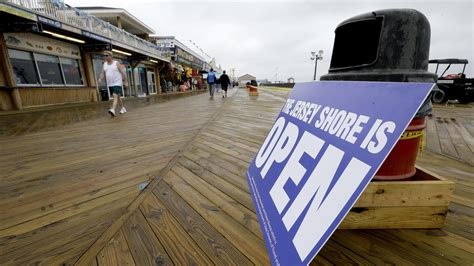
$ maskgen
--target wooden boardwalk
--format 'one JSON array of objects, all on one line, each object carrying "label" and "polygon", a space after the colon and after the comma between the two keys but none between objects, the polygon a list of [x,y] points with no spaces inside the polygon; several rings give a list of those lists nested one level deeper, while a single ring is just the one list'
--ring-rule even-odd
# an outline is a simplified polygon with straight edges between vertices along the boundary
[{"label": "wooden boardwalk", "polygon": [[[0,139],[0,264],[23,264],[136,265],[229,265],[265,265],[269,262],[262,235],[244,174],[249,163],[263,141],[288,93],[284,91],[262,90],[259,97],[250,98],[243,89],[228,98],[210,100],[206,94],[136,109],[115,119],[103,118],[72,125],[56,130]],[[458,156],[453,159],[435,153],[431,146],[434,138],[428,130],[427,149],[419,159],[419,164],[456,182],[456,187],[445,226],[439,230],[337,230],[313,262],[319,264],[448,264],[471,265],[474,259],[474,168]],[[472,117],[472,111],[456,113],[449,110],[450,118]],[[137,189],[144,182],[150,182],[144,191]],[[436,107],[434,121],[439,112]]]},{"label": "wooden boardwalk", "polygon": [[453,105],[449,106],[439,105],[435,105],[434,107],[432,116],[426,119],[427,131],[427,135],[426,148],[429,150],[474,166],[474,104],[467,105]]}]

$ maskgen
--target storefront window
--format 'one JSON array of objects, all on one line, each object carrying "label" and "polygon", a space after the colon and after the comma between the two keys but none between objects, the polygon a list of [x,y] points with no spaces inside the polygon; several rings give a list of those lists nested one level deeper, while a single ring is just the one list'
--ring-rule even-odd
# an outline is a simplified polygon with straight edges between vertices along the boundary
[{"label": "storefront window", "polygon": [[55,56],[40,54],[35,54],[42,82],[43,85],[47,84],[48,85],[64,85],[63,76],[62,78],[61,69],[59,63],[59,57]]},{"label": "storefront window", "polygon": [[30,52],[19,51],[19,50],[8,49],[9,57],[10,55],[11,62],[17,85],[39,85],[39,81],[36,69],[32,55]]},{"label": "storefront window", "polygon": [[78,60],[76,59],[65,58],[61,58],[61,62],[62,68],[64,72],[64,76],[66,80],[66,84],[71,85],[83,85],[83,81],[81,75],[79,64]]},{"label": "storefront window", "polygon": [[80,61],[76,59],[60,57],[56,56],[30,52],[13,49],[8,49],[8,52],[13,69],[17,86],[18,85],[42,86],[55,85],[77,85],[84,86],[84,81],[80,69]]}]

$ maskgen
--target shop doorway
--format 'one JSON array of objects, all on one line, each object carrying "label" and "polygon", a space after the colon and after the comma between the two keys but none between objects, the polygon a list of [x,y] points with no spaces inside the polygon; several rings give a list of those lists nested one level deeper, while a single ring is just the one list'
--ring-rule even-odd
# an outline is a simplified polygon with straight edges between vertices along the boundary
[{"label": "shop doorway", "polygon": [[147,68],[147,76],[148,86],[148,90],[150,94],[157,94],[156,84],[155,71],[153,68]]},{"label": "shop doorway", "polygon": [[124,96],[126,97],[135,96],[136,94],[133,84],[132,71],[132,69],[130,65],[126,65],[126,70],[128,83],[128,87],[123,89],[125,93]]},{"label": "shop doorway", "polygon": [[137,96],[140,97],[146,97],[146,96],[148,93],[148,89],[146,68],[142,66],[137,66],[139,67],[135,68],[134,73],[136,85]]}]

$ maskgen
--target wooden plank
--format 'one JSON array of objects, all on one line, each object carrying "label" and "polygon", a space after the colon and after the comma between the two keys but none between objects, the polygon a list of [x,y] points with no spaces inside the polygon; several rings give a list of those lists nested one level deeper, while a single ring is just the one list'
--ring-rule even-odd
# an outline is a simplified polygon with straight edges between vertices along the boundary
[{"label": "wooden plank", "polygon": [[216,175],[226,179],[230,183],[239,188],[249,193],[250,193],[249,187],[247,182],[243,175],[239,175],[232,172],[226,168],[222,165],[218,163],[213,162],[212,159],[206,159],[192,152],[185,152],[184,157],[192,161],[197,164],[203,168]]},{"label": "wooden plank", "polygon": [[[139,171],[143,176],[154,172],[148,171],[142,166],[151,167],[155,164],[165,164],[170,160],[173,151],[177,151],[178,147],[168,147],[168,151],[152,154],[145,154],[139,157],[123,158],[119,158],[115,157],[115,161],[109,163],[101,160],[95,162],[93,161],[75,165],[65,165],[64,168],[60,168],[53,170],[40,170],[30,175],[24,175],[15,178],[23,180],[16,182],[5,182],[5,188],[1,189],[8,195],[2,195],[1,200],[4,204],[11,204],[8,206],[15,206],[12,204],[23,205],[35,200],[30,199],[39,195],[43,196],[48,194],[52,191],[56,192],[58,191],[63,192],[70,186],[79,186],[85,182],[94,182],[94,184],[106,182],[112,178],[121,178],[122,175],[131,174],[135,171]],[[129,161],[126,164],[123,160]],[[28,176],[28,178],[22,178]]]},{"label": "wooden plank", "polygon": [[474,194],[472,191],[469,193],[461,193],[463,192],[459,190],[455,193],[457,194],[452,195],[452,201],[465,206],[472,208],[474,208]]},{"label": "wooden plank", "polygon": [[117,192],[126,189],[131,189],[135,188],[138,194],[137,185],[148,180],[148,177],[144,177],[134,178],[130,180],[102,188],[100,187],[91,191],[91,187],[85,187],[88,191],[84,191],[78,196],[74,196],[77,192],[71,193],[72,198],[62,199],[61,195],[57,198],[51,198],[51,200],[37,201],[30,204],[17,207],[12,210],[14,210],[11,215],[4,218],[3,213],[1,215],[0,223],[7,228],[21,223],[30,221],[41,217],[47,215],[76,206],[79,204],[88,204],[92,200],[100,199],[111,193]]},{"label": "wooden plank", "polygon": [[[190,171],[180,165],[176,165],[171,171],[178,176],[210,201],[216,206],[240,223],[259,238],[263,240],[263,237],[258,219],[255,213],[222,192],[210,184],[201,179],[200,177],[195,175]],[[245,196],[250,198],[250,195]]]},{"label": "wooden plank", "polygon": [[222,146],[223,142],[214,143],[215,141],[216,140],[210,141],[206,140],[202,138],[198,138],[195,143],[195,146],[201,148],[206,148],[214,152],[218,152],[223,154],[227,158],[235,158],[236,163],[243,164],[247,166],[249,165],[253,157],[253,155],[251,155],[247,152],[241,153],[237,151],[237,148],[231,147],[229,146],[231,145],[223,145]]},{"label": "wooden plank", "polygon": [[[363,257],[359,254],[341,245],[335,241],[329,239],[324,246],[320,251],[317,256],[322,256],[326,258],[331,261],[335,265],[373,265],[370,261]],[[336,230],[336,234],[338,233]]]},{"label": "wooden plank", "polygon": [[[193,130],[200,125],[197,121],[181,121],[186,122],[186,126],[177,126],[173,128],[166,129],[166,125],[159,129],[153,131],[154,122],[144,128],[136,124],[126,125],[128,121],[124,121],[125,125],[137,127],[142,132],[127,132],[123,129],[117,133],[106,133],[114,124],[96,125],[86,125],[80,129],[71,128],[17,137],[15,139],[21,140],[21,143],[26,144],[26,147],[16,142],[12,143],[7,141],[9,138],[4,138],[5,146],[5,152],[1,156],[9,161],[4,165],[9,166],[13,166],[19,163],[28,164],[31,166],[37,165],[41,166],[37,161],[29,160],[16,162],[11,160],[27,158],[28,159],[46,159],[40,155],[49,154],[51,160],[59,160],[67,163],[66,155],[83,160],[86,160],[90,158],[82,158],[79,154],[85,152],[97,156],[97,154],[93,154],[99,147],[102,152],[110,151],[113,155],[113,151],[122,150],[133,148],[137,145],[146,146],[143,140],[148,139],[152,139],[151,143],[155,144],[168,145],[164,140],[171,140],[189,135],[193,132],[183,132],[182,134],[176,135],[180,130]],[[114,137],[121,133],[127,135],[127,141],[123,143],[110,142],[101,138]],[[95,129],[96,136],[92,138],[87,138],[87,133]],[[19,148],[26,153],[22,156],[14,152]],[[27,144],[36,144],[34,149]],[[154,136],[156,134],[164,134],[158,137]],[[55,139],[54,134],[60,134]],[[175,134],[170,136],[166,137],[167,134]],[[76,141],[80,138],[80,144]],[[39,140],[34,139],[39,138]]]},{"label": "wooden plank", "polygon": [[469,149],[470,149],[471,153],[474,153],[474,137],[465,127],[467,123],[462,123],[462,119],[461,122],[457,120],[456,120],[452,123],[462,137],[465,142],[466,142]]},{"label": "wooden plank", "polygon": [[248,257],[253,263],[260,264],[268,264],[269,262],[264,243],[262,240],[249,231],[242,225],[222,211],[219,207],[214,204],[191,187],[178,176],[170,172],[164,179],[169,186],[209,223],[232,243],[237,249]]},{"label": "wooden plank", "polygon": [[136,265],[134,261],[129,248],[126,242],[124,235],[122,231],[118,231],[116,235],[112,238],[97,256],[98,266],[106,265]]},{"label": "wooden plank", "polygon": [[[85,251],[96,238],[99,235],[123,212],[119,209],[115,211],[111,205],[106,205],[84,215],[80,215],[73,220],[60,222],[25,235],[18,236],[19,240],[13,242],[12,245],[7,245],[8,252],[0,256],[0,264],[11,264],[16,261],[14,264],[23,264],[19,262],[27,262],[49,260],[58,257],[65,260],[78,255]],[[128,203],[130,201],[125,201],[124,204]],[[36,241],[30,242],[32,240]]]},{"label": "wooden plank", "polygon": [[97,259],[93,259],[95,260],[92,260],[90,264],[87,266],[98,266],[98,264]]},{"label": "wooden plank", "polygon": [[466,162],[471,165],[474,165],[474,153],[470,150],[469,146],[469,142],[466,142],[462,135],[460,133],[454,125],[455,124],[451,121],[445,123],[447,127],[446,127],[451,139],[451,141],[455,148],[459,156],[458,158],[465,162]]},{"label": "wooden plank", "polygon": [[438,132],[440,143],[441,149],[443,154],[446,155],[450,156],[454,158],[459,158],[459,156],[453,144],[452,143],[450,136],[447,129],[447,125],[445,121],[445,119],[438,118],[437,122],[436,123],[436,127]]},{"label": "wooden plank", "polygon": [[342,231],[336,231],[331,237],[331,241],[335,242],[358,255],[360,257],[368,261],[374,265],[410,265],[423,264],[424,260],[416,256],[412,255],[409,251],[401,250],[395,250],[384,245],[383,244],[384,241],[369,234],[366,234],[364,230],[344,230]]},{"label": "wooden plank", "polygon": [[207,141],[198,138],[192,147],[203,151],[204,152],[211,155],[227,161],[232,162],[236,165],[240,166],[242,168],[247,168],[250,163],[252,158],[241,154],[235,151]]},{"label": "wooden plank", "polygon": [[148,224],[142,213],[138,209],[124,225],[121,230],[122,230],[129,247],[134,260],[137,265],[173,265],[173,264],[162,245],[155,235],[153,231]]},{"label": "wooden plank", "polygon": [[132,197],[122,199],[120,202],[112,204],[106,204],[94,209],[89,212],[79,214],[38,229],[31,231],[30,232],[12,237],[6,237],[0,238],[0,258],[6,254],[10,255],[16,252],[20,255],[26,250],[30,249],[29,245],[43,245],[49,241],[52,245],[54,239],[61,239],[61,234],[72,235],[68,231],[72,230],[77,231],[76,227],[83,229],[90,227],[95,227],[103,222],[112,221],[123,213],[127,205],[131,202]]},{"label": "wooden plank", "polygon": [[330,266],[334,265],[331,261],[320,255],[318,255],[308,264],[311,266],[318,266],[316,265],[323,266]]},{"label": "wooden plank", "polygon": [[176,219],[183,226],[186,231],[216,265],[249,265],[252,263],[241,253],[209,223],[207,222],[164,182],[161,182],[160,185],[155,188],[154,193],[157,198]]},{"label": "wooden plank", "polygon": [[208,183],[214,186],[225,194],[231,197],[235,200],[240,202],[242,205],[255,212],[252,200],[248,189],[243,189],[234,185],[230,182],[223,176],[219,176],[205,169],[199,165],[190,160],[184,157],[178,163],[187,169],[187,170],[191,171],[194,175],[198,176],[204,180]]},{"label": "wooden plank", "polygon": [[445,231],[448,237],[444,237],[439,241],[442,241],[453,246],[455,246],[469,253],[470,254],[474,254],[474,241],[460,236],[456,234],[449,232],[450,231]]},{"label": "wooden plank", "polygon": [[248,142],[243,142],[245,141],[241,140],[236,141],[232,135],[228,135],[222,132],[218,132],[212,131],[207,128],[202,134],[203,137],[208,138],[214,138],[222,144],[226,144],[226,147],[231,147],[237,150],[240,154],[245,154],[249,157],[254,157],[257,152],[259,147],[250,146],[252,145],[252,144]]},{"label": "wooden plank", "polygon": [[77,259],[93,242],[106,228],[99,228],[101,229],[87,235],[82,235],[73,241],[66,244],[60,246],[47,252],[44,252],[38,257],[33,258],[28,264],[33,263],[37,263],[43,265],[72,265]]},{"label": "wooden plank", "polygon": [[457,222],[449,219],[447,218],[443,227],[443,230],[445,230],[454,234],[456,234],[466,239],[473,240],[474,240],[474,236],[473,232],[474,228],[470,227],[464,227],[463,224]]},{"label": "wooden plank", "polygon": [[[445,223],[443,229],[451,232],[461,236],[467,239],[474,240],[474,216],[471,216],[468,214],[460,212],[454,212],[451,210],[446,218]],[[468,208],[471,210],[472,212],[472,208]]]},{"label": "wooden plank", "polygon": [[426,151],[417,158],[417,165],[436,173],[445,178],[456,182],[458,185],[460,181],[468,182],[466,183],[472,185],[471,181],[474,177],[474,167],[468,165],[457,160],[440,155],[427,151]]},{"label": "wooden plank", "polygon": [[98,264],[97,259],[93,259],[95,260],[92,260],[89,266],[98,266]]},{"label": "wooden plank", "polygon": [[442,153],[438,134],[436,126],[436,120],[432,117],[427,117],[426,120],[426,148],[432,151],[440,154]]},{"label": "wooden plank", "polygon": [[[371,249],[378,247],[394,252],[395,256],[403,258],[409,261],[408,265],[444,265],[449,262],[440,256],[434,256],[434,254],[429,254],[426,250],[419,249],[404,238],[399,237],[395,233],[396,230],[354,230],[352,231],[343,231],[344,234],[336,241],[342,245],[344,245],[347,249],[352,250],[354,245],[357,245],[357,242],[352,242],[348,245],[345,245],[347,242],[345,238],[351,239],[354,235],[360,235],[360,237],[367,238],[370,243]],[[394,264],[391,257],[386,260],[385,264]],[[366,257],[368,255],[363,252],[360,256]],[[383,252],[379,256],[384,258]]]},{"label": "wooden plank", "polygon": [[197,147],[193,146],[190,150],[192,153],[213,163],[223,167],[227,169],[234,174],[240,176],[244,176],[248,166],[241,164],[236,163],[236,164],[232,163],[232,161],[229,161],[229,158],[220,158],[208,152]]},{"label": "wooden plank", "polygon": [[[469,258],[471,254],[467,254],[465,252],[457,253],[454,257],[451,250],[444,250],[436,247],[437,244],[421,239],[422,235],[415,230],[367,230],[366,233],[374,236],[382,240],[380,243],[387,243],[388,247],[409,253],[420,258],[423,262],[415,264],[434,265],[445,265],[449,264],[454,265],[465,265],[466,254]],[[405,232],[411,232],[416,234],[416,236],[406,234]],[[437,236],[432,240],[443,236]]]},{"label": "wooden plank", "polygon": [[242,134],[229,129],[224,128],[217,126],[219,125],[211,124],[206,130],[206,132],[210,132],[212,134],[221,135],[226,136],[230,138],[230,137],[234,140],[240,143],[244,143],[247,145],[256,149],[259,149],[260,145],[264,142],[256,140],[250,137],[248,137]]},{"label": "wooden plank", "polygon": [[[76,193],[76,190],[84,191],[84,186],[90,191],[102,187],[125,181],[131,178],[142,176],[152,177],[154,173],[169,161],[171,156],[164,154],[163,157],[155,157],[151,155],[138,158],[133,158],[128,162],[123,162],[123,166],[111,165],[93,164],[89,166],[83,165],[79,165],[69,170],[62,170],[54,171],[49,174],[42,175],[38,172],[38,179],[25,180],[23,184],[16,184],[6,185],[5,190],[11,190],[5,193],[14,199],[2,197],[1,202],[6,205],[0,209],[4,211],[7,207],[12,208],[17,206],[29,204],[35,202],[37,198],[60,197],[62,193]],[[140,163],[136,163],[138,159],[143,159]],[[144,167],[151,168],[149,171]],[[123,177],[128,175],[128,179]],[[72,192],[69,188],[74,188]],[[136,172],[136,176],[132,175]]]},{"label": "wooden plank", "polygon": [[383,181],[371,182],[364,191],[354,206],[355,207],[372,207],[417,206],[448,206],[454,187],[454,182],[439,180],[437,181]]},{"label": "wooden plank", "polygon": [[23,234],[48,225],[80,213],[87,212],[99,206],[121,199],[134,195],[138,195],[139,191],[136,187],[131,187],[112,193],[100,198],[92,200],[88,202],[82,203],[76,206],[70,207],[57,212],[46,215],[39,218],[11,227],[5,229],[0,231],[0,238],[2,237],[15,236],[13,235]]},{"label": "wooden plank", "polygon": [[[124,146],[120,148],[116,147],[104,148],[99,154],[96,149],[86,153],[77,152],[73,155],[65,156],[60,156],[56,159],[50,158],[47,165],[44,161],[45,158],[42,159],[38,158],[22,163],[18,162],[11,167],[23,169],[25,170],[3,168],[6,170],[13,170],[9,174],[4,177],[6,180],[15,178],[40,172],[45,172],[50,174],[53,171],[64,171],[64,168],[75,167],[85,164],[91,165],[95,162],[100,162],[104,164],[112,163],[121,160],[132,159],[135,154],[147,155],[148,154],[157,153],[160,149],[167,148],[171,145],[182,144],[184,140],[175,140],[171,139],[167,142],[142,143],[141,145],[133,145],[130,147]],[[43,155],[37,157],[44,157],[44,153]]]},{"label": "wooden plank", "polygon": [[448,210],[447,206],[433,207],[404,207],[369,207],[371,208],[360,207],[352,208],[338,228],[341,229],[378,229],[401,228],[442,228],[446,214]]},{"label": "wooden plank", "polygon": [[211,262],[204,252],[200,248],[166,209],[153,195],[149,195],[140,206],[140,208],[148,223],[154,232],[163,244],[163,246],[173,262],[178,265],[210,265]]},{"label": "wooden plank", "polygon": [[412,239],[413,243],[423,246],[427,249],[430,249],[430,246],[442,251],[443,257],[448,260],[455,261],[457,264],[462,265],[472,261],[474,254],[474,241],[466,239],[440,229],[432,229],[430,230],[395,230],[394,233],[408,239]]}]

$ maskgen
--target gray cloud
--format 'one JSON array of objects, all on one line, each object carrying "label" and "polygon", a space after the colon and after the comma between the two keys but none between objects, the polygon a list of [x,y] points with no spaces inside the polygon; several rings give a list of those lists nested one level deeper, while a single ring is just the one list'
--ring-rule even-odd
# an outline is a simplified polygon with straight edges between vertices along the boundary
[{"label": "gray cloud", "polygon": [[[359,14],[386,8],[414,8],[425,14],[430,21],[432,34],[430,54],[430,58],[467,58],[471,63],[467,70],[468,76],[474,77],[473,25],[474,5],[472,1],[384,1],[333,1],[329,2],[313,1],[299,1],[295,2],[275,1],[240,2],[226,1],[215,2],[211,1],[188,2],[184,1],[112,1],[108,0],[100,3],[105,6],[123,7],[154,29],[160,35],[174,35],[184,42],[191,40],[213,57],[226,69],[235,68],[237,74],[250,73],[262,78],[285,80],[289,77],[294,77],[298,82],[311,80],[313,75],[314,61],[310,61],[310,51],[324,50],[323,61],[318,62],[318,76],[327,73],[334,39],[334,29],[341,21]],[[95,5],[93,1],[75,0],[66,2],[75,6]]]}]

